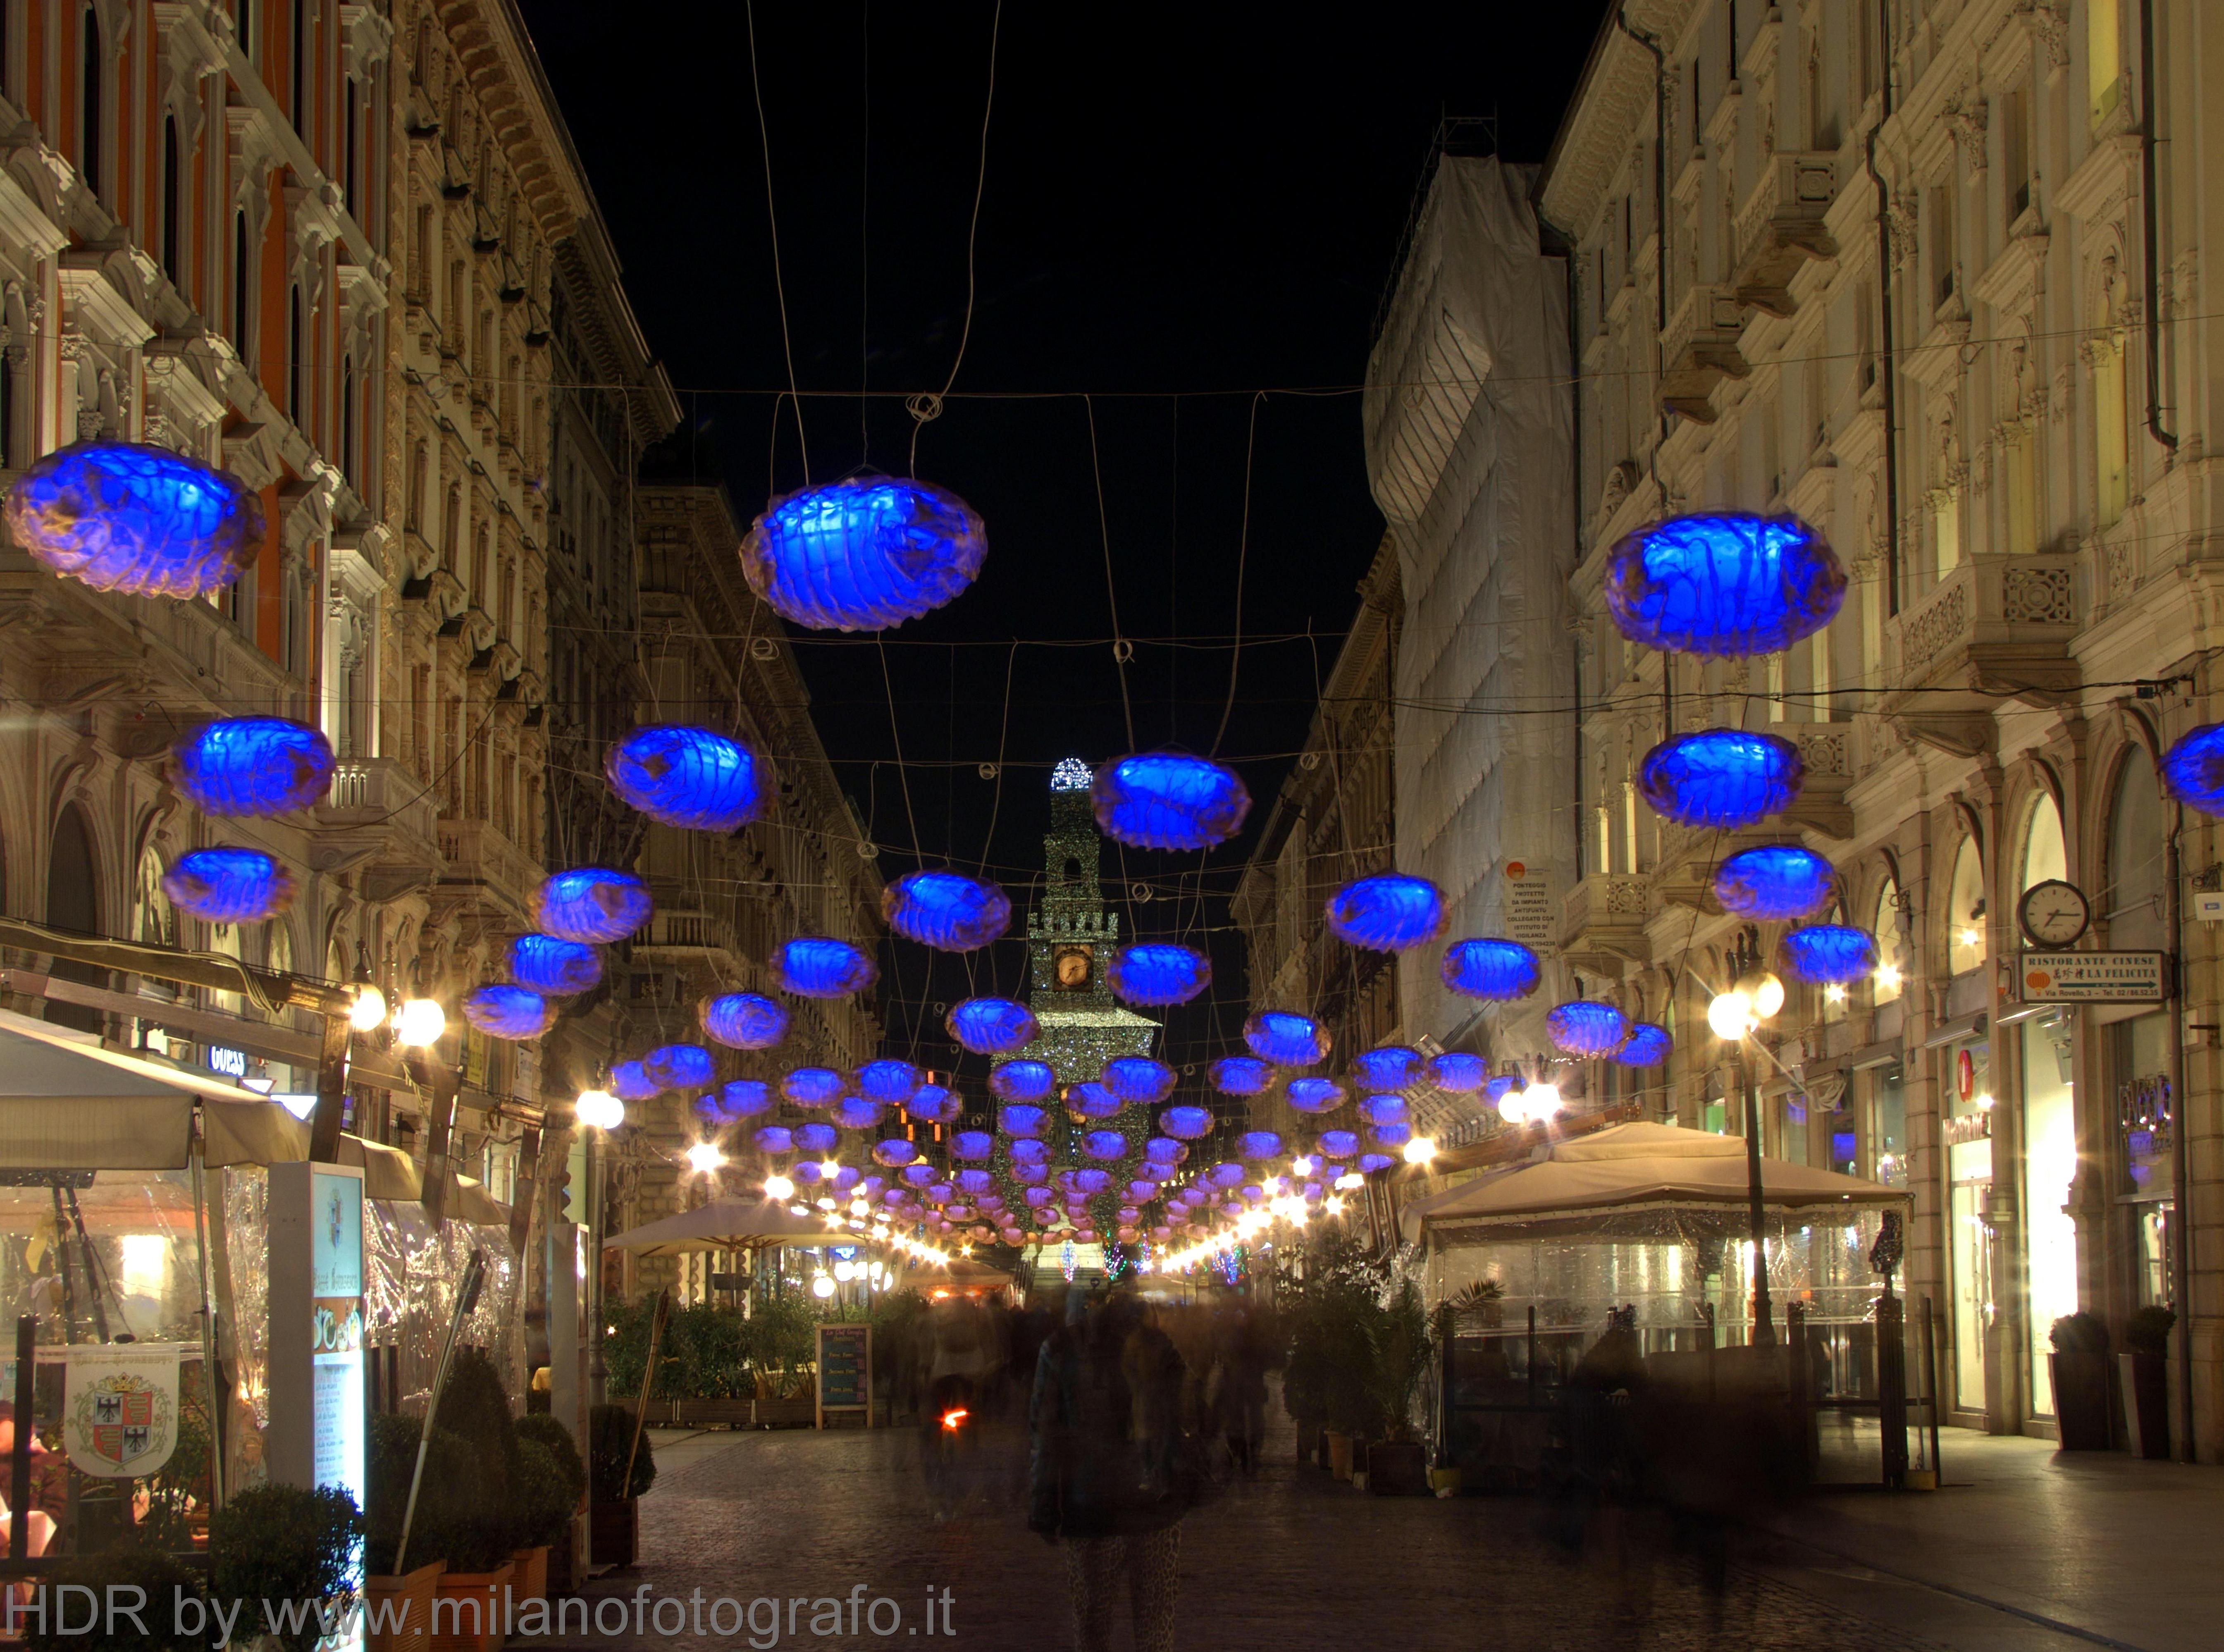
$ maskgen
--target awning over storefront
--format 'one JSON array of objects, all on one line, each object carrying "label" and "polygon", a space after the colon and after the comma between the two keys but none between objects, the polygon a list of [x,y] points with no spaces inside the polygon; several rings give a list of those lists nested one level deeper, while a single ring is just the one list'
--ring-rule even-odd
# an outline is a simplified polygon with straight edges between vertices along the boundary
[{"label": "awning over storefront", "polygon": [[[1667,1209],[1734,1214],[1746,1208],[1749,1195],[1746,1146],[1741,1138],[1649,1123],[1632,1123],[1555,1144],[1545,1160],[1457,1187],[1406,1207],[1400,1222],[1409,1242],[1431,1233],[1446,1243],[1509,1237],[1516,1231],[1564,1232],[1625,1212]],[[1906,1203],[1907,1192],[1835,1173],[1763,1158],[1760,1172],[1766,1209],[1821,1218],[1835,1210],[1850,1220],[1864,1212]]]},{"label": "awning over storefront", "polygon": [[648,1257],[707,1251],[752,1250],[768,1243],[862,1244],[862,1236],[842,1230],[830,1230],[823,1218],[797,1215],[787,1206],[767,1201],[724,1199],[653,1222],[605,1239],[603,1248],[632,1250]]}]

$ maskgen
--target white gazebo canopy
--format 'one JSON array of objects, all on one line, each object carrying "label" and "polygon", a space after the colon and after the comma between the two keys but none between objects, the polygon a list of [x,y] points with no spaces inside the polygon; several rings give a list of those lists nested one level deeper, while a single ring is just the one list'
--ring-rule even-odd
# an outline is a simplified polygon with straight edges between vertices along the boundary
[{"label": "white gazebo canopy", "polygon": [[694,1252],[751,1250],[768,1244],[864,1244],[865,1237],[845,1229],[830,1229],[822,1216],[796,1216],[789,1206],[776,1202],[730,1199],[718,1199],[606,1238],[603,1248],[632,1250],[644,1256],[667,1256]]}]

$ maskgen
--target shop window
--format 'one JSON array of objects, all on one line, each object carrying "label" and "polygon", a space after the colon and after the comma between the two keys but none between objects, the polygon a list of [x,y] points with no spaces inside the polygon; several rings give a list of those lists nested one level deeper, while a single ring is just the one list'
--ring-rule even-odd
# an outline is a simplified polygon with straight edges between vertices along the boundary
[{"label": "shop window", "polygon": [[2105,885],[2095,905],[2097,917],[2105,923],[2106,945],[2116,950],[2163,950],[2169,945],[2164,921],[2166,830],[2154,763],[2143,748],[2133,748],[2120,768],[2110,813]]},{"label": "shop window", "polygon": [[1879,1005],[1897,1000],[1902,992],[1905,965],[1901,942],[1899,891],[1896,881],[1887,877],[1880,889],[1870,926],[1876,941],[1879,964],[1873,978],[1873,999]]},{"label": "shop window", "polygon": [[1904,1068],[1899,1061],[1869,1070],[1868,1149],[1867,1174],[1884,1186],[1906,1187],[1909,1176]]},{"label": "shop window", "polygon": [[1948,915],[1949,974],[1959,976],[1983,966],[1987,954],[1987,906],[1981,858],[1974,839],[1964,839],[1956,855],[1950,882]]},{"label": "shop window", "polygon": [[2072,1078],[2070,1019],[2067,1012],[2055,1011],[2021,1022],[2025,1237],[2031,1394],[2034,1409],[2044,1415],[2053,1413],[2047,1330],[2056,1318],[2078,1310],[2077,1230],[2065,1209],[2078,1163]]}]

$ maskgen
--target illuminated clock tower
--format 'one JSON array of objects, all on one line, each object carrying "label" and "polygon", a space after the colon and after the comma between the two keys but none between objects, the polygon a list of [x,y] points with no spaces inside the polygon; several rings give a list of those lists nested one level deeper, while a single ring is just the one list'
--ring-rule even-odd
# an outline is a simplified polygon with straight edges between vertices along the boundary
[{"label": "illuminated clock tower", "polygon": [[1159,1024],[1118,1005],[1105,981],[1104,970],[1118,944],[1119,915],[1108,910],[1100,885],[1102,839],[1093,817],[1090,790],[1093,774],[1079,759],[1068,757],[1055,766],[1051,782],[1051,830],[1046,834],[1043,896],[1029,915],[1030,1005],[1043,1029],[1040,1036],[1022,1053],[1051,1064],[1062,1086],[1097,1077],[1106,1061],[1117,1054],[1150,1054]]}]

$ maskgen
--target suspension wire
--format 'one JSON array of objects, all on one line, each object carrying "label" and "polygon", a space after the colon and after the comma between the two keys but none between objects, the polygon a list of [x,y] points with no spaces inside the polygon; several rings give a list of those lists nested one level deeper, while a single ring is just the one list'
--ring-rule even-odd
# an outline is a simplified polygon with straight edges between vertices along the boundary
[{"label": "suspension wire", "polygon": [[[753,94],[761,140],[766,187],[769,237],[788,383],[788,394],[795,402],[799,435],[806,484],[810,476],[810,465],[800,393],[794,364],[779,243],[768,131],[762,98],[754,22],[754,0],[744,0]],[[774,424],[776,432],[778,419],[776,404]]]},{"label": "suspension wire", "polygon": [[1242,604],[1246,569],[1257,414],[1266,392],[1260,390],[1252,396],[1247,436],[1242,513],[1239,537],[1239,550],[1235,608],[1235,641],[1230,660],[1229,688],[1221,721],[1210,752],[1216,757],[1226,732],[1235,698],[1242,648]]},{"label": "suspension wire", "polygon": [[997,0],[992,18],[986,92],[980,140],[976,187],[969,227],[967,250],[967,294],[959,343],[942,391],[910,397],[906,403],[914,421],[910,449],[909,472],[917,475],[917,446],[920,429],[940,414],[954,386],[965,354],[976,306],[977,229],[984,192],[989,128],[993,108],[1002,0]]},{"label": "suspension wire", "polygon": [[1090,443],[1092,470],[1107,580],[1108,601],[1111,617],[1113,654],[1120,687],[1128,750],[1136,750],[1136,738],[1126,668],[1134,646],[1121,634],[1104,491],[1092,398],[1084,396]]}]

